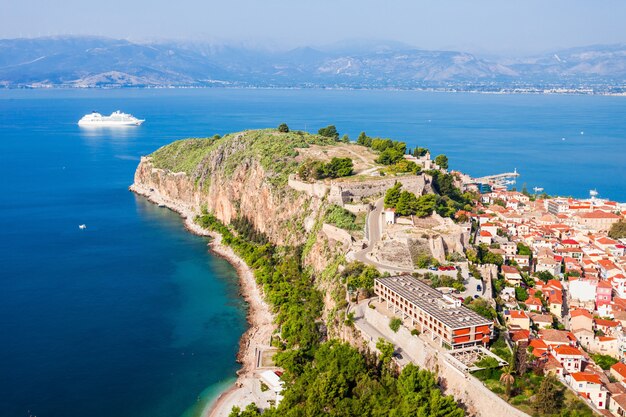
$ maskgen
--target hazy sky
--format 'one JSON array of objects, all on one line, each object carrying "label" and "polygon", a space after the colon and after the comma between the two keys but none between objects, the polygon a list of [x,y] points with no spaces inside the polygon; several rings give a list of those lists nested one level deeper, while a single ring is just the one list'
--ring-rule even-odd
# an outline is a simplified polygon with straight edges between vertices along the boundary
[{"label": "hazy sky", "polygon": [[626,1],[622,0],[381,0],[149,0],[0,0],[0,37],[5,38],[73,34],[87,34],[136,39],[168,38],[185,39],[190,38],[242,42],[282,47],[326,44],[349,39],[384,39],[400,41],[419,47],[431,49],[444,48],[469,50],[474,52],[519,54],[600,43],[626,43]]}]

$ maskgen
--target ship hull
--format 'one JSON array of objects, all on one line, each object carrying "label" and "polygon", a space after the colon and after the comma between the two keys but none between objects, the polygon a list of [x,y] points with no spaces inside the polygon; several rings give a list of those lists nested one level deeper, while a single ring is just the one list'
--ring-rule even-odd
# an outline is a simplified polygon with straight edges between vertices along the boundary
[{"label": "ship hull", "polygon": [[135,126],[139,126],[145,121],[141,120],[135,121],[79,121],[78,124],[79,126],[90,127],[118,127]]}]

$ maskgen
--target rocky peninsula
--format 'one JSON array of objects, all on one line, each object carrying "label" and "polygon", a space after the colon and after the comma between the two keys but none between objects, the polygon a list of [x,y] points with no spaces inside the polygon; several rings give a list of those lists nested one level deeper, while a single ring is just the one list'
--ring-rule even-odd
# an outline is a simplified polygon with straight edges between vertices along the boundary
[{"label": "rocky peninsula", "polygon": [[[414,366],[386,355],[383,344],[374,346],[354,329],[352,307],[371,294],[372,278],[384,271],[400,273],[413,270],[418,259],[425,256],[441,259],[463,253],[470,231],[445,217],[463,207],[466,199],[457,190],[454,177],[432,162],[428,154],[406,160],[404,143],[375,138],[360,144],[341,142],[335,133],[317,135],[269,129],[242,132],[219,137],[176,141],[141,159],[131,190],[181,214],[190,232],[212,236],[211,250],[229,261],[239,271],[242,294],[250,305],[249,315],[250,329],[242,336],[238,358],[242,365],[236,386],[225,392],[204,415],[227,416],[233,406],[243,408],[254,402],[250,412],[264,411],[267,416],[295,407],[316,408],[323,399],[301,396],[317,389],[306,380],[320,380],[321,364],[314,370],[301,367],[307,363],[325,363],[333,350],[360,363],[358,373],[369,374],[373,384],[381,384],[388,371],[400,378],[414,371]],[[412,223],[386,229],[385,244],[371,241],[378,223],[382,222],[380,209],[387,190],[403,187],[399,210],[408,210]],[[477,387],[466,387],[463,378],[456,383],[446,375],[445,393],[455,395],[469,415],[484,415],[490,408],[489,401],[472,394]],[[295,386],[287,390],[279,408],[274,407],[283,397],[270,398],[258,389],[260,373],[265,370],[279,370]],[[439,402],[454,415],[464,415],[453,397],[441,395],[441,380],[428,376],[426,385],[436,390],[439,399],[426,400],[423,406],[429,409]],[[367,401],[357,390],[347,389],[343,394],[331,395],[326,401]],[[436,372],[439,367],[436,354],[421,365]],[[355,378],[359,375],[344,376],[342,366],[327,371],[339,378]],[[386,407],[404,407],[405,396],[400,396]],[[370,353],[379,351],[378,359]]]}]

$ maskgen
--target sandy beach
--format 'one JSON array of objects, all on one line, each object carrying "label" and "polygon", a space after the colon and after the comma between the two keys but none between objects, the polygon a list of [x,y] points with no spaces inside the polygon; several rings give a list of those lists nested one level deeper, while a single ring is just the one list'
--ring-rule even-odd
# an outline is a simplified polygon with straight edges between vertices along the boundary
[{"label": "sandy beach", "polygon": [[192,208],[182,204],[165,198],[156,190],[134,184],[128,189],[147,198],[154,203],[168,208],[180,214],[185,220],[185,226],[188,230],[196,235],[213,237],[208,246],[212,252],[228,261],[237,271],[240,282],[241,293],[249,306],[247,320],[250,326],[240,339],[240,345],[237,359],[242,365],[236,382],[221,394],[202,411],[202,417],[227,417],[233,406],[238,406],[243,409],[247,405],[253,402],[259,403],[258,393],[255,387],[256,347],[269,346],[271,336],[274,331],[273,317],[269,307],[264,300],[260,289],[256,284],[253,272],[243,260],[229,247],[222,244],[222,235],[205,229],[194,222],[195,217],[199,214]]}]

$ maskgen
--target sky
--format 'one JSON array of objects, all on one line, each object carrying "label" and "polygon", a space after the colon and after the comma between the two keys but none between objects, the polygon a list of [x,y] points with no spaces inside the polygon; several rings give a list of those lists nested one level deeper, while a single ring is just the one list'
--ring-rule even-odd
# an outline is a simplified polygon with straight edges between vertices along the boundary
[{"label": "sky", "polygon": [[516,55],[550,51],[556,49],[597,44],[626,43],[626,1],[619,0],[377,0],[106,0],[97,2],[82,0],[0,0],[0,38],[30,37],[64,35],[97,35],[135,40],[180,39],[206,40],[276,48],[326,45],[348,40],[392,40],[427,49],[454,49],[486,54],[503,54]]}]

